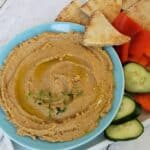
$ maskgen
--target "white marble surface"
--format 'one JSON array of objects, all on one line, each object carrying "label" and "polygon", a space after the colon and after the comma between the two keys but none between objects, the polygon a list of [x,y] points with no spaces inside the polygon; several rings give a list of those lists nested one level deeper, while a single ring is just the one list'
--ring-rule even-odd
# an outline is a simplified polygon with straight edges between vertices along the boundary
[{"label": "white marble surface", "polygon": [[12,143],[9,139],[0,128],[0,150],[14,150]]},{"label": "white marble surface", "polygon": [[18,33],[29,28],[39,24],[46,23],[54,20],[54,19],[58,13],[61,9],[63,7],[71,0],[7,0],[3,7],[1,8],[0,9],[0,43],[1,45],[4,44]]},{"label": "white marble surface", "polygon": [[[0,7],[0,46],[2,46],[5,44],[18,33],[36,25],[53,21],[56,16],[58,13],[70,0],[7,0],[7,1],[1,9]],[[109,147],[109,150],[138,150],[149,150],[150,148],[150,141],[149,143],[150,135],[150,127],[148,128],[144,134],[144,135],[137,140],[123,143],[119,143],[113,144]],[[82,150],[87,149],[87,147],[93,147],[89,149],[92,150],[98,150],[102,149],[102,145],[98,145],[95,147],[92,146],[100,143],[100,137],[93,141],[86,146],[81,148]],[[25,150],[27,149],[23,148],[16,144],[14,144],[14,146],[15,150]],[[0,150],[11,150],[7,148],[8,147],[3,148],[0,147]],[[108,141],[104,143],[107,145]],[[4,0],[0,0],[0,4],[2,1]]]}]

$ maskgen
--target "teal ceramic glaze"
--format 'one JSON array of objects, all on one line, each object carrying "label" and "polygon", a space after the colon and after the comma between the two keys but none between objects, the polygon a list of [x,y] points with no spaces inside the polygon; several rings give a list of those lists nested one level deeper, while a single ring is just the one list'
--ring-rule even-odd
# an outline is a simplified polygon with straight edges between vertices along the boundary
[{"label": "teal ceramic glaze", "polygon": [[[96,129],[82,137],[68,142],[57,142],[55,143],[43,141],[38,139],[34,140],[29,137],[23,137],[16,134],[16,129],[11,122],[8,121],[5,114],[1,108],[0,110],[0,126],[12,140],[21,145],[30,149],[35,150],[33,149],[40,150],[66,150],[75,148],[84,144],[92,140],[103,132],[105,128],[109,125],[115,116],[120,106],[124,90],[124,78],[123,73],[122,66],[118,57],[115,51],[112,47],[106,47],[103,49],[105,49],[111,58],[114,66],[114,67],[115,89],[112,108],[111,109],[103,119],[101,119]],[[72,23],[62,22],[55,22],[53,23],[45,24],[37,26],[22,33],[18,35],[5,45],[0,52],[0,65],[2,66],[5,59],[14,47],[16,47],[18,44],[43,32],[84,32],[85,29],[84,26]]]}]

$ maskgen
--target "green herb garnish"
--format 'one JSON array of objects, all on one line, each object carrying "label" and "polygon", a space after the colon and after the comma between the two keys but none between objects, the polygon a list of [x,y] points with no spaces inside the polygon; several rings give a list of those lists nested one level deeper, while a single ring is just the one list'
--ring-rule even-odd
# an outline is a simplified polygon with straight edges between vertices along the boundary
[{"label": "green herb garnish", "polygon": [[56,115],[60,115],[58,114],[65,112],[67,108],[65,106],[62,110],[60,107],[57,107],[56,110],[57,110]]},{"label": "green herb garnish", "polygon": [[42,105],[42,103],[40,102],[38,102],[38,105]]},{"label": "green herb garnish", "polygon": [[27,95],[27,99],[32,98],[33,94],[30,90]]},{"label": "green herb garnish", "polygon": [[49,103],[49,107],[48,110],[49,108],[48,113],[48,118],[50,121],[51,117],[51,112],[50,105]]},{"label": "green herb garnish", "polygon": [[67,93],[68,97],[69,96],[72,100],[74,96],[74,94],[70,92],[71,93]]},{"label": "green herb garnish", "polygon": [[60,108],[59,105],[56,109],[56,115],[60,115],[58,114],[65,112],[66,110],[67,105],[73,101],[73,99],[81,95],[82,93],[83,95],[83,91],[77,86],[74,86],[71,91],[67,91],[61,93],[63,94],[57,97],[57,95],[53,95],[50,91],[46,90],[42,90],[42,89],[37,92],[35,92],[29,91],[28,96],[28,98],[33,98],[35,103],[39,104],[37,105],[48,104],[49,110],[48,115],[50,119],[51,117],[51,112],[53,109],[51,111],[51,104],[56,101],[59,100],[57,101],[62,101],[62,103],[63,103],[65,107],[64,108]]},{"label": "green herb garnish", "polygon": [[43,99],[44,98],[46,94],[44,90],[40,90],[38,94],[36,95],[40,98],[38,99]]},{"label": "green herb garnish", "polygon": [[76,95],[77,96],[79,96],[83,94],[83,91],[81,90],[77,92]]},{"label": "green herb garnish", "polygon": [[33,96],[35,100],[36,103],[38,101],[39,103],[39,101],[43,103],[50,103],[52,100],[51,92],[42,90],[41,90]]}]

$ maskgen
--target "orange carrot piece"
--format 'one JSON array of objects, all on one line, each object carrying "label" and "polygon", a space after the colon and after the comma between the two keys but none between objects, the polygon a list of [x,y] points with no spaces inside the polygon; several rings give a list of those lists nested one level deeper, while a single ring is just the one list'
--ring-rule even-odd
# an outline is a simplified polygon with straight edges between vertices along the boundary
[{"label": "orange carrot piece", "polygon": [[135,98],[136,102],[140,104],[144,110],[150,112],[150,93],[146,94],[139,94],[135,95]]},{"label": "orange carrot piece", "polygon": [[144,66],[145,68],[150,62],[150,58],[145,55],[143,55],[140,59],[138,63]]}]

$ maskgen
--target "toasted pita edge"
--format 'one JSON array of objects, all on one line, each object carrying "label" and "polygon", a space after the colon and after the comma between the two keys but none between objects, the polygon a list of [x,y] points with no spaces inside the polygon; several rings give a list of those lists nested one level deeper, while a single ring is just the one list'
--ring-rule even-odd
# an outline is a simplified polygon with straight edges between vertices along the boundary
[{"label": "toasted pita edge", "polygon": [[141,0],[122,0],[122,10],[127,10],[128,9],[134,5],[139,1]]},{"label": "toasted pita edge", "polygon": [[150,0],[139,0],[139,1],[125,11],[124,11],[127,15],[128,16],[131,18],[145,29],[148,30],[150,30]]},{"label": "toasted pita edge", "polygon": [[[59,21],[70,22],[77,23],[85,25],[88,24],[89,21],[89,17],[88,16],[80,10],[80,8],[82,4],[80,1],[81,0],[75,0],[71,1],[68,5],[64,7],[62,11],[60,11],[60,12],[56,18],[55,21]],[[74,12],[73,7],[76,9],[77,15],[75,16]],[[80,13],[79,15],[80,12],[81,11],[81,15]]]},{"label": "toasted pita edge", "polygon": [[[73,0],[65,6],[59,13],[56,18],[55,21],[61,21],[62,19],[62,21],[67,17],[63,15],[65,14],[66,16],[66,14],[71,7],[74,6],[72,7],[76,6],[80,7],[80,0]],[[70,15],[69,13],[68,15]]]},{"label": "toasted pita edge", "polygon": [[[83,38],[82,44],[85,46],[100,47],[115,45],[121,45],[130,41],[131,38],[121,33],[112,26],[107,19],[100,11],[97,11],[91,16],[89,24],[86,28],[85,31]],[[101,20],[105,21],[107,26],[109,25],[113,30],[113,33],[115,30],[116,34],[113,38],[113,40],[111,36],[110,40],[106,41],[102,41],[96,40],[98,41],[92,41],[92,39],[93,38],[89,37],[89,32],[93,32],[98,34],[94,36],[96,36],[99,35],[97,36],[101,35],[97,33],[99,33],[99,28],[95,29],[95,22],[99,22],[96,20],[99,19],[100,16]],[[97,39],[99,39],[98,37]]]},{"label": "toasted pita edge", "polygon": [[[101,11],[107,18],[111,23],[119,14],[121,10],[122,6],[122,0],[105,0],[104,2],[101,0],[90,0],[88,1],[81,6],[81,10],[88,16],[90,17],[95,11]],[[102,5],[103,5],[103,7],[98,7]]]},{"label": "toasted pita edge", "polygon": [[116,0],[116,3],[120,6],[122,7],[123,1],[124,0]]}]

